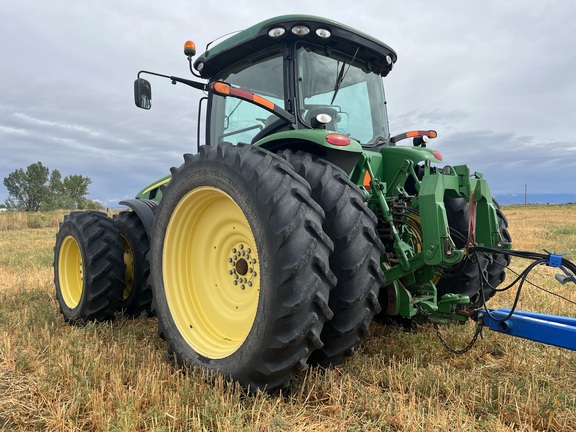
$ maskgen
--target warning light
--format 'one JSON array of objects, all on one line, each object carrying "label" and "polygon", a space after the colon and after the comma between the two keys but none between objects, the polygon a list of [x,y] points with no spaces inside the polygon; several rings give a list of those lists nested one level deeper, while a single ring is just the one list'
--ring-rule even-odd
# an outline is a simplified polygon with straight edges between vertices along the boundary
[{"label": "warning light", "polygon": [[188,57],[193,57],[196,53],[196,47],[194,42],[189,40],[185,42],[184,47],[184,54]]}]

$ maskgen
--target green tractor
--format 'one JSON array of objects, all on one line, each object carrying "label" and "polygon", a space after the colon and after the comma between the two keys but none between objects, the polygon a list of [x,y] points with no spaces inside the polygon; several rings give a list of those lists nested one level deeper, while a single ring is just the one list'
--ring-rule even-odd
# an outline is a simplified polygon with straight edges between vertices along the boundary
[{"label": "green tractor", "polygon": [[[99,212],[75,212],[65,217],[57,235],[54,261],[57,297],[65,319],[72,323],[110,319],[120,310],[132,315],[149,313],[157,315],[160,335],[180,365],[208,369],[240,382],[245,388],[271,390],[286,387],[297,372],[311,365],[331,366],[341,362],[368,333],[373,317],[420,318],[442,324],[465,320],[492,295],[504,278],[511,244],[506,221],[481,173],[472,173],[467,166],[440,166],[442,155],[426,145],[437,133],[429,129],[390,135],[382,79],[391,71],[398,57],[394,50],[377,39],[336,22],[314,16],[292,15],[268,19],[210,47],[193,62],[195,44],[187,42],[184,50],[196,81],[141,70],[135,83],[135,101],[138,108],[151,108],[151,86],[141,75],[155,75],[205,92],[199,103],[198,142],[204,129],[206,143],[194,154],[184,154],[184,163],[122,204],[130,208],[112,219]],[[491,249],[483,253],[467,253],[472,244]],[[206,117],[205,127],[200,128],[200,116]],[[399,145],[410,137],[412,144]]]}]

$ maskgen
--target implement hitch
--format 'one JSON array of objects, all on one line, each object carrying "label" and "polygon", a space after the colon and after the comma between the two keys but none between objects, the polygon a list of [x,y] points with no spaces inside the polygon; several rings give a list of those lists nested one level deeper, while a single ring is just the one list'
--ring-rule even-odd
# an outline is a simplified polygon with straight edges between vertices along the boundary
[{"label": "implement hitch", "polygon": [[477,311],[477,321],[479,325],[483,325],[494,331],[572,350],[576,350],[576,318],[544,314],[526,311],[513,311],[510,309],[503,308],[495,310],[483,310]]},{"label": "implement hitch", "polygon": [[[562,256],[545,250],[546,254],[510,250],[506,252],[511,255],[534,260],[506,289],[520,281],[516,297],[512,309],[508,308],[492,309],[487,308],[484,300],[484,308],[470,312],[468,316],[477,323],[477,332],[472,341],[465,350],[456,351],[447,345],[440,335],[441,340],[447,348],[454,352],[462,353],[466,351],[472,346],[484,326],[493,331],[576,351],[576,318],[525,311],[515,310],[524,283],[529,272],[538,265],[544,265],[562,270],[564,274],[558,274],[554,277],[562,284],[569,282],[576,283],[576,265]],[[489,248],[477,247],[469,248],[472,253],[489,251]],[[465,315],[460,311],[459,315]]]}]

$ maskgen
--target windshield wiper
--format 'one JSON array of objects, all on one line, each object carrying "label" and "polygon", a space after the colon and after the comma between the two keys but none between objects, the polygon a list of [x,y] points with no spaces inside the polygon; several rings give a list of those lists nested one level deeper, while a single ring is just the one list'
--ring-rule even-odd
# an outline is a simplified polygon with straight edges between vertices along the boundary
[{"label": "windshield wiper", "polygon": [[346,72],[344,72],[345,66],[347,65],[345,61],[342,62],[342,65],[338,74],[334,89],[334,93],[331,101],[330,104],[331,105],[333,104],[342,83],[351,65],[354,61],[359,50],[359,46],[358,46],[351,61],[346,70]]},{"label": "windshield wiper", "polygon": [[223,129],[226,130],[229,128],[229,120],[232,115],[244,101],[245,100],[239,100],[238,104],[233,108],[229,114],[224,116],[226,121],[228,122],[228,126],[227,126]]}]

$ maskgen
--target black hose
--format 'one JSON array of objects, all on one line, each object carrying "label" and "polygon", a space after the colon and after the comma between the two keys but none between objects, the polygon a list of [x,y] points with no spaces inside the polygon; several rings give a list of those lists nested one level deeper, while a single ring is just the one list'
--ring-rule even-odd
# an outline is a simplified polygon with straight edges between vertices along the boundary
[{"label": "black hose", "polygon": [[[480,268],[481,280],[481,292],[483,308],[490,318],[497,322],[503,322],[509,319],[515,312],[520,296],[523,287],[529,273],[538,265],[550,265],[552,257],[550,253],[546,254],[534,252],[495,249],[479,246],[474,246],[468,249],[470,254],[483,253],[496,253],[505,254],[525,259],[530,259],[534,261],[530,264],[519,274],[515,280],[505,287],[501,288],[492,287],[484,274]],[[483,287],[487,285],[491,289],[497,292],[506,291],[519,282],[520,281],[513,304],[509,313],[505,318],[499,319],[493,316],[490,312],[486,304],[486,300]],[[568,274],[575,282],[574,275],[576,272],[576,265],[565,258],[561,257],[560,263],[551,267],[558,267],[565,271],[567,269],[572,272],[572,275]],[[555,293],[555,295],[563,299],[571,302],[570,300]],[[547,292],[548,291],[528,281],[531,284]]]}]

